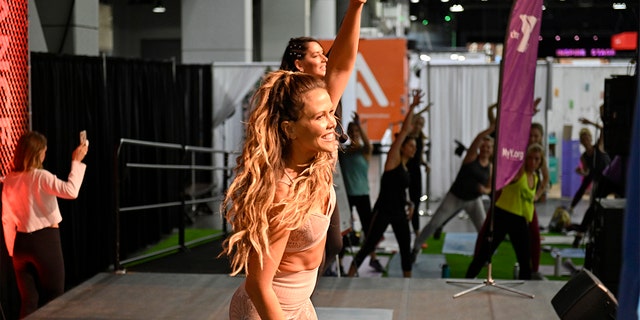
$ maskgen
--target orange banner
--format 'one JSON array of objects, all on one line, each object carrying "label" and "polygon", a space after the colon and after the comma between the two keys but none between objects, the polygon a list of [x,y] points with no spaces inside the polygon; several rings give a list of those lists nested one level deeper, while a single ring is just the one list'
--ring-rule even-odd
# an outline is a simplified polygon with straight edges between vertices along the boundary
[{"label": "orange banner", "polygon": [[[359,53],[355,69],[357,82],[356,87],[357,109],[365,129],[371,141],[380,141],[386,129],[392,127],[392,133],[397,132],[406,112],[408,92],[407,86],[408,76],[407,39],[361,39],[359,45]],[[327,50],[331,47],[332,41],[322,40],[321,45]]]}]

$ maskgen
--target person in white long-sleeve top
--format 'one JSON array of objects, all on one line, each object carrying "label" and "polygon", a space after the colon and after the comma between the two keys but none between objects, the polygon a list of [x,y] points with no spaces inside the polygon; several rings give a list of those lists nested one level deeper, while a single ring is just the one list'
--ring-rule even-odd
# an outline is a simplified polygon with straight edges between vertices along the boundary
[{"label": "person in white long-sleeve top", "polygon": [[2,221],[6,245],[14,267],[17,283],[21,298],[20,319],[25,317],[64,292],[64,264],[60,238],[59,227],[62,218],[56,198],[75,199],[78,195],[84,176],[86,166],[82,161],[88,151],[88,141],[82,143],[73,151],[71,169],[66,182],[42,168],[47,149],[47,140],[45,136],[35,131],[29,131],[21,136],[17,144],[13,160],[13,170],[4,178],[2,193]]}]

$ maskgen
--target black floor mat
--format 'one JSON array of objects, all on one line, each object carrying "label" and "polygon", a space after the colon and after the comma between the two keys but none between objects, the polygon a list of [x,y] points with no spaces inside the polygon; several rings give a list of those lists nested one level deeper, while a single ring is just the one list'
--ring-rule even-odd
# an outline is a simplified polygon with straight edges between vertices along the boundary
[{"label": "black floor mat", "polygon": [[231,272],[228,259],[224,256],[217,258],[222,250],[222,245],[223,239],[218,239],[167,256],[126,268],[128,271],[137,272],[183,273],[210,274],[227,274]]}]

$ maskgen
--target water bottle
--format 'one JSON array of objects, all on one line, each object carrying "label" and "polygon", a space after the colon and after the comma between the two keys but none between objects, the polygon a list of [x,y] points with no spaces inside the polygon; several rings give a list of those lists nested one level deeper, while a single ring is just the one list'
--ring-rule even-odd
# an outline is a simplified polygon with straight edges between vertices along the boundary
[{"label": "water bottle", "polygon": [[520,269],[519,264],[517,261],[514,266],[513,273],[513,278],[515,279],[519,279],[519,275]]},{"label": "water bottle", "polygon": [[444,278],[450,278],[450,269],[448,265],[446,263],[442,265],[442,270],[441,277]]}]

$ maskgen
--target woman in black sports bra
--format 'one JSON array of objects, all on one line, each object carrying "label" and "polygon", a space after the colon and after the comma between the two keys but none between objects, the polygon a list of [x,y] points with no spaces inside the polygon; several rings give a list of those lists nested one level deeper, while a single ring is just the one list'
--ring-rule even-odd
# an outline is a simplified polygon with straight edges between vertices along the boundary
[{"label": "woman in black sports bra", "polygon": [[[354,276],[365,257],[375,250],[377,244],[381,238],[388,225],[391,224],[400,250],[402,268],[404,277],[411,277],[411,235],[409,225],[413,212],[413,203],[407,198],[407,189],[410,183],[410,175],[406,166],[408,160],[414,156],[417,148],[415,138],[408,136],[412,128],[413,108],[419,105],[423,95],[421,90],[412,90],[413,99],[401,128],[389,150],[385,164],[380,186],[380,192],[374,208],[374,213],[369,232],[362,247],[355,257],[349,271],[349,276]],[[410,208],[407,213],[406,207]]]}]

